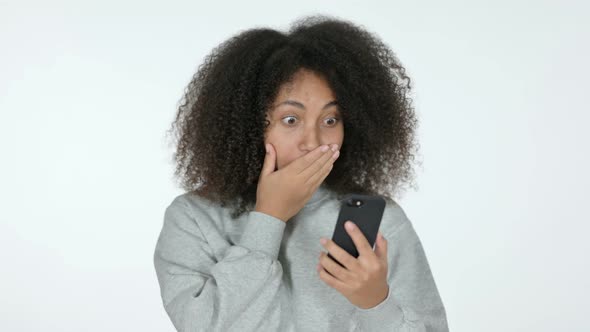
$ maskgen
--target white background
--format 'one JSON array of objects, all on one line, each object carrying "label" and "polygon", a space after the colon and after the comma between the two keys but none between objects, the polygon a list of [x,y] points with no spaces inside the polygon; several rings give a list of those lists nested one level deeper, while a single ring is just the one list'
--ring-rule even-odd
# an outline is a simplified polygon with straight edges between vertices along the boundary
[{"label": "white background", "polygon": [[338,2],[334,1],[260,2],[225,3],[221,1],[118,2],[0,1],[0,202],[0,262],[0,331],[174,331],[162,305],[152,259],[156,240],[162,225],[164,209],[181,190],[173,181],[172,149],[164,138],[183,90],[203,58],[213,47],[241,30],[262,26],[285,30],[293,20],[305,14],[323,13],[350,20],[376,33],[395,51],[413,81],[415,106],[420,120],[419,136],[422,167],[417,169],[418,190],[409,190],[399,200],[420,236],[447,312],[450,331],[589,331],[590,262],[588,191],[590,180],[588,93],[590,68],[588,4],[581,1],[431,1]]}]

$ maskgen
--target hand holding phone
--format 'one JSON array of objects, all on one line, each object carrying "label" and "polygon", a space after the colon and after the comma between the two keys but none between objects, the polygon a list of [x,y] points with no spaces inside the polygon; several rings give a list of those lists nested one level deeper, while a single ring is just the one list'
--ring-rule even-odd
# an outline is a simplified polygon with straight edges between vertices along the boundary
[{"label": "hand holding phone", "polygon": [[[374,249],[376,239],[385,207],[386,201],[380,196],[374,196],[355,194],[350,194],[340,201],[341,205],[339,214],[332,238],[333,242],[349,253],[353,257],[357,258],[359,255],[358,251],[352,239],[344,227],[344,223],[349,220],[353,221],[365,237],[373,249]],[[344,266],[328,253],[329,257],[342,266]]]}]

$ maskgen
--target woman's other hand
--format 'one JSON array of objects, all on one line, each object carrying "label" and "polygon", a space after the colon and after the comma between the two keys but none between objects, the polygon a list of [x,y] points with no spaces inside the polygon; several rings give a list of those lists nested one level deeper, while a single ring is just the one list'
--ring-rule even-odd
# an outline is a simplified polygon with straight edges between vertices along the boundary
[{"label": "woman's other hand", "polygon": [[323,145],[294,160],[286,166],[276,171],[276,152],[272,144],[267,143],[267,150],[257,187],[257,194],[255,211],[263,212],[286,222],[300,211],[331,171],[334,162],[339,156],[338,144],[327,145]]}]

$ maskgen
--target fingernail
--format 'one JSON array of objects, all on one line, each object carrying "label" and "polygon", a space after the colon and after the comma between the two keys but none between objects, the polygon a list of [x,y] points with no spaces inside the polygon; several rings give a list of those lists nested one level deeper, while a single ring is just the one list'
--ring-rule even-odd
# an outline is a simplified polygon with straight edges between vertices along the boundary
[{"label": "fingernail", "polygon": [[336,152],[338,148],[338,144],[333,144],[332,147],[332,151]]},{"label": "fingernail", "polygon": [[320,241],[321,244],[324,245],[328,242],[327,241],[325,238],[321,238]]},{"label": "fingernail", "polygon": [[327,145],[323,145],[320,149],[322,152],[326,152],[329,148]]},{"label": "fingernail", "polygon": [[335,159],[339,156],[340,152],[341,151],[336,151],[333,155],[332,157]]},{"label": "fingernail", "polygon": [[353,231],[355,228],[354,224],[352,223],[354,222],[348,221],[345,224],[345,225],[349,231]]}]

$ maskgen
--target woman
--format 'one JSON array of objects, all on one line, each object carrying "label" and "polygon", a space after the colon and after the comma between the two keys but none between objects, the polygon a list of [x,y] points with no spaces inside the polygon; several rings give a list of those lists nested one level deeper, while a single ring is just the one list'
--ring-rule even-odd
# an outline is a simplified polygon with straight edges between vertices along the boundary
[{"label": "woman", "polygon": [[[287,34],[263,27],[243,31],[215,48],[198,70],[186,90],[173,126],[177,138],[176,173],[187,193],[175,197],[167,208],[153,258],[165,310],[178,331],[448,331],[446,314],[421,243],[410,221],[401,208],[388,194],[413,179],[411,162],[414,158],[416,118],[409,98],[410,80],[392,51],[374,35],[352,23],[324,16],[312,16],[295,21]],[[348,232],[361,255],[355,259],[331,240],[340,207],[339,199],[351,192],[385,197],[386,205],[374,250],[352,221]],[[336,258],[343,266],[332,260],[327,253]]]}]

